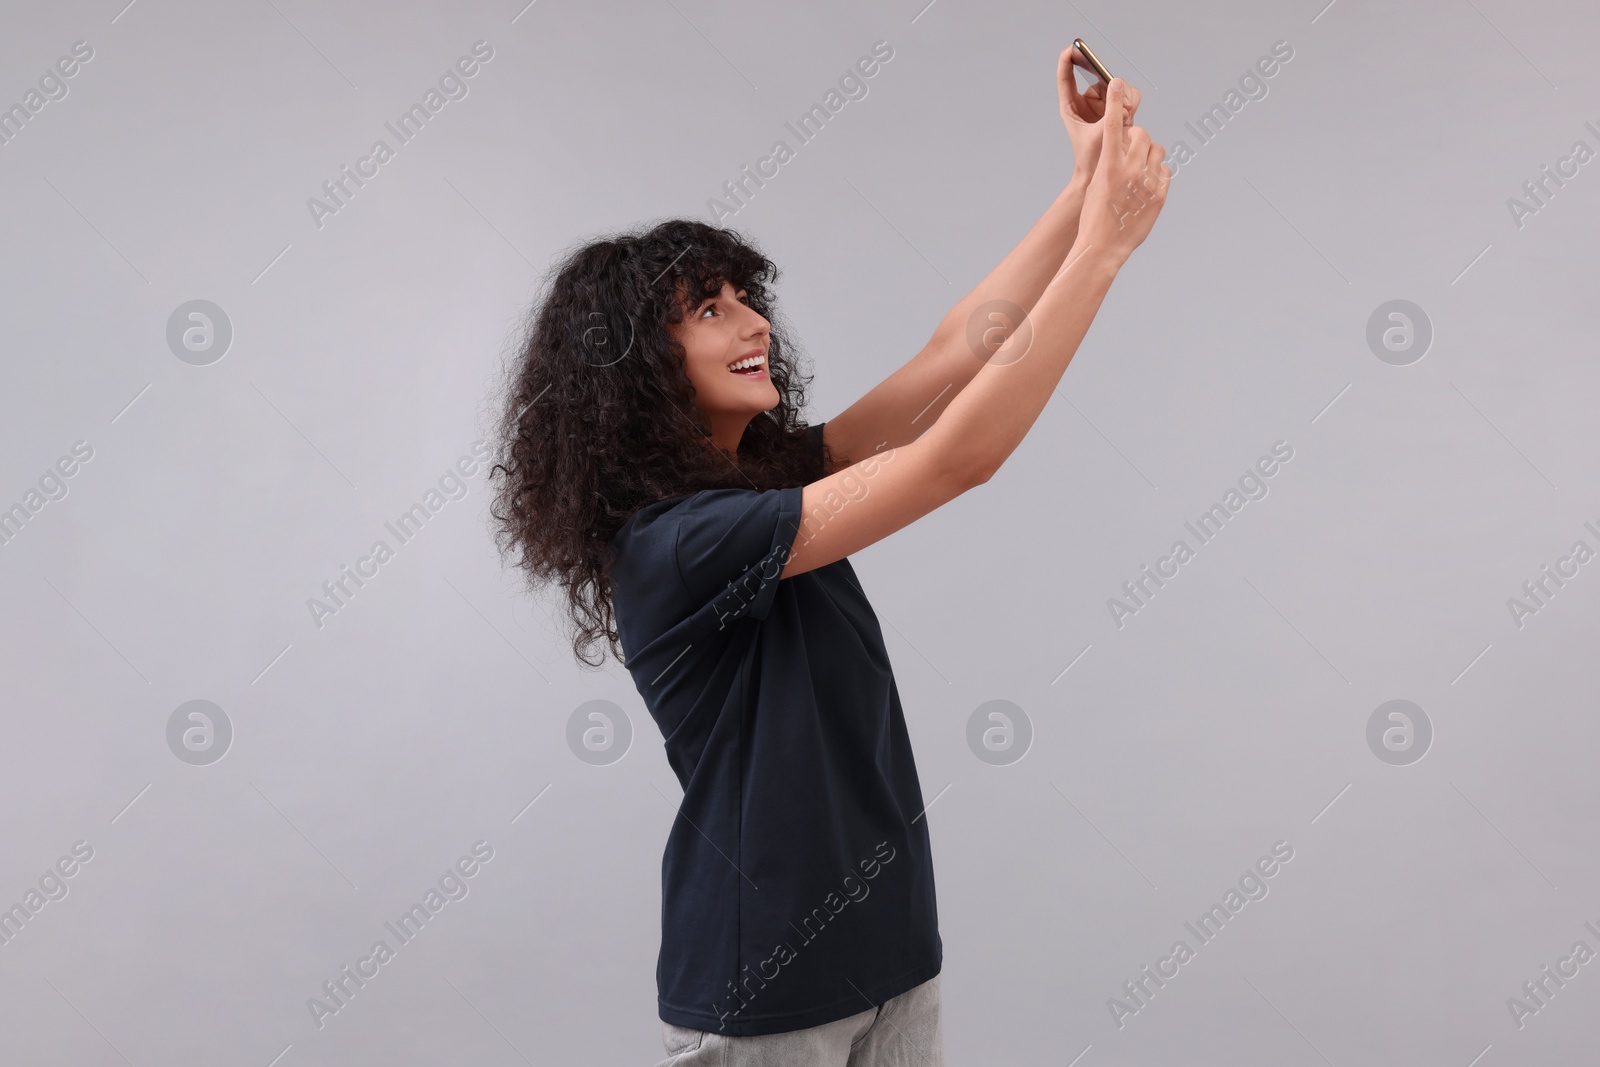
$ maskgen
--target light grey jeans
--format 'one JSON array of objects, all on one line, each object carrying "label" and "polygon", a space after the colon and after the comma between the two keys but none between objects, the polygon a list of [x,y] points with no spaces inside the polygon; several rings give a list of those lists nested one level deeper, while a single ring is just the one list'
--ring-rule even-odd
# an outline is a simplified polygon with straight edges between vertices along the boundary
[{"label": "light grey jeans", "polygon": [[783,1033],[755,1036],[732,1036],[662,1023],[664,1047],[669,1055],[655,1067],[944,1067],[944,1057],[939,976],[864,1012],[817,1026]]}]

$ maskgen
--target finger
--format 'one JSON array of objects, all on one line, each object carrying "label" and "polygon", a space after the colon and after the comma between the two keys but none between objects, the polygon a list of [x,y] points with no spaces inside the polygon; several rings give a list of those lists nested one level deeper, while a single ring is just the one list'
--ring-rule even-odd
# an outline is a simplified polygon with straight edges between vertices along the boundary
[{"label": "finger", "polygon": [[1163,197],[1172,173],[1171,168],[1163,162],[1166,156],[1166,149],[1158,143],[1152,143],[1146,163],[1146,170],[1154,179],[1155,192]]},{"label": "finger", "polygon": [[1070,47],[1061,54],[1058,66],[1058,79],[1075,114],[1081,114],[1083,109],[1079,106],[1083,100],[1083,96],[1079,91],[1075,74],[1073,68],[1078,55],[1076,48]]},{"label": "finger", "polygon": [[1074,67],[1080,67],[1092,73],[1092,69],[1075,49],[1070,48],[1063,54],[1067,57],[1061,76],[1065,83],[1064,99],[1073,117],[1084,123],[1098,122],[1103,110],[1105,83],[1101,82],[1096,74],[1095,80],[1086,88],[1081,88],[1074,72]]},{"label": "finger", "polygon": [[1119,77],[1113,77],[1107,88],[1105,111],[1101,121],[1103,127],[1102,164],[1113,152],[1118,153],[1123,152],[1124,140],[1124,115],[1126,83]]},{"label": "finger", "polygon": [[1060,56],[1058,66],[1058,80],[1071,85],[1076,91],[1078,87],[1077,79],[1074,71],[1074,67],[1083,67],[1089,69],[1087,62],[1075,48],[1069,46]]}]

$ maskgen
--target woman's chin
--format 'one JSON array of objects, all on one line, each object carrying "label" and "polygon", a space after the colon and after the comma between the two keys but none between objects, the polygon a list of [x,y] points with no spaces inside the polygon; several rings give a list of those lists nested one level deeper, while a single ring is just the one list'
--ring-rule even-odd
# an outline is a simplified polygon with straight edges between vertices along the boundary
[{"label": "woman's chin", "polygon": [[[781,397],[777,388],[769,379],[747,381],[720,387],[714,398],[701,401],[703,406],[728,418],[739,417],[748,420],[764,412],[770,411],[780,403]],[[707,396],[702,390],[701,397]]]},{"label": "woman's chin", "polygon": [[781,400],[778,391],[768,378],[757,382],[746,383],[736,396],[729,397],[729,406],[748,412],[752,415],[769,410],[776,406]]}]

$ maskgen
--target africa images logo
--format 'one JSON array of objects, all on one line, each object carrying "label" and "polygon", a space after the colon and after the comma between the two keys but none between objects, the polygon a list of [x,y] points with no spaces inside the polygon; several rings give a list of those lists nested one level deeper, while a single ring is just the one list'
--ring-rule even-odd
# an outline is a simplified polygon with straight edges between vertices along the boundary
[{"label": "africa images logo", "polygon": [[[785,121],[784,126],[794,137],[798,146],[804,146],[817,138],[832,118],[844,110],[848,103],[865,99],[870,89],[867,80],[873,78],[895,55],[893,46],[881,39],[873,43],[870,55],[863,55],[838,78],[837,89],[830,87],[820,103],[815,103],[794,122]],[[778,175],[782,167],[796,158],[797,151],[781,138],[774,141],[767,155],[757,159],[754,170],[747,164],[741,166],[739,177],[723,182],[723,193],[727,199],[707,198],[707,211],[717,226],[747,206],[757,192]]]},{"label": "africa images logo", "polygon": [[1154,970],[1146,963],[1135,978],[1123,982],[1122,990],[1126,999],[1113,996],[1107,999],[1107,1007],[1118,1029],[1123,1029],[1127,1017],[1135,1015],[1148,1006],[1156,992],[1181,973],[1181,968],[1196,958],[1198,949],[1216,939],[1228,923],[1251,902],[1264,900],[1269,892],[1269,882],[1295,855],[1293,847],[1284,839],[1273,843],[1269,854],[1261,856],[1237,879],[1237,887],[1229,887],[1220,903],[1215,903],[1194,922],[1187,921],[1183,924],[1195,940],[1195,947],[1182,938],[1175,941],[1168,955],[1157,958]]},{"label": "africa images logo", "polygon": [[395,158],[398,148],[410,143],[448,103],[465,99],[470,91],[469,83],[496,54],[486,40],[479,40],[471,46],[470,55],[463,55],[437,79],[437,87],[429,86],[419,102],[415,102],[395,120],[385,122],[384,126],[395,139],[395,147],[380,137],[373,142],[367,155],[356,158],[354,172],[348,164],[341,165],[338,175],[322,184],[323,199],[314,196],[307,198],[306,205],[312,221],[319,230],[323,228],[327,217],[338,214],[369,181],[379,174],[381,168]]},{"label": "africa images logo", "polygon": [[[865,884],[879,875],[884,867],[898,855],[886,840],[875,846],[875,857],[858,861],[862,874],[859,880],[854,873],[845,876],[842,882],[844,897],[837,890],[830,891],[819,906],[800,919],[800,926],[789,923],[803,939],[800,945],[810,944],[852,902],[865,901],[872,890]],[[730,980],[727,984],[736,1007],[728,1009],[712,1004],[709,1009],[719,1017],[719,1029],[725,1028],[728,1019],[739,1014],[766,984],[781,975],[781,968],[798,957],[798,950],[787,941],[779,941],[770,956],[756,965],[756,974],[750,974],[750,965],[744,965],[738,982]],[[751,982],[757,983],[759,989],[751,990]]]}]

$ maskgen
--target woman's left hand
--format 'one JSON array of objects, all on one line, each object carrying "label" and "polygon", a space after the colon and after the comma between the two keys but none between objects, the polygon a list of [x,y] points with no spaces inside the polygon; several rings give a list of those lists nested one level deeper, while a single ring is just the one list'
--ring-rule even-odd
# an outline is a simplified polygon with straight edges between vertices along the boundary
[{"label": "woman's left hand", "polygon": [[[1058,65],[1058,90],[1061,114],[1073,147],[1075,178],[1086,181],[1094,171],[1103,139],[1098,124],[1105,113],[1105,83],[1098,80],[1086,90],[1079,92],[1073,67],[1077,65],[1094,74],[1093,69],[1075,47],[1070,46],[1061,53]],[[1140,94],[1137,88],[1128,84],[1124,99],[1124,125],[1131,125],[1140,102]]]}]

